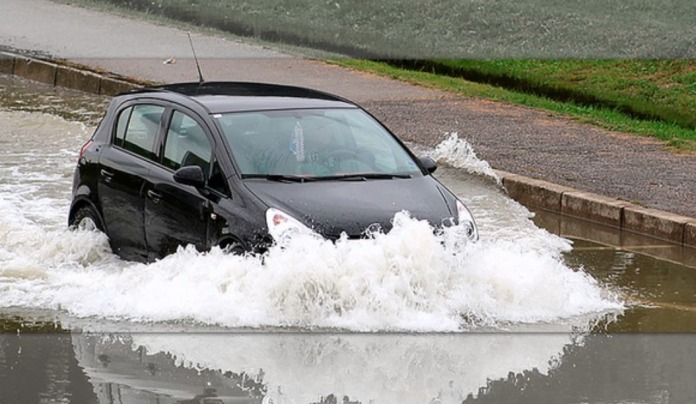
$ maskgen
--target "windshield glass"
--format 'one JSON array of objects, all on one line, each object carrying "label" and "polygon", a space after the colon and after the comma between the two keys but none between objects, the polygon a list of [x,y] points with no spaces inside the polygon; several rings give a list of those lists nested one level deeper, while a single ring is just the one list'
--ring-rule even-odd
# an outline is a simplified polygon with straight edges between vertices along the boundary
[{"label": "windshield glass", "polygon": [[268,176],[298,176],[315,178],[365,174],[391,176],[411,176],[422,175],[414,160],[384,127],[360,109],[306,109],[299,110],[265,111],[221,114],[216,116],[233,155],[239,166],[243,177]]}]

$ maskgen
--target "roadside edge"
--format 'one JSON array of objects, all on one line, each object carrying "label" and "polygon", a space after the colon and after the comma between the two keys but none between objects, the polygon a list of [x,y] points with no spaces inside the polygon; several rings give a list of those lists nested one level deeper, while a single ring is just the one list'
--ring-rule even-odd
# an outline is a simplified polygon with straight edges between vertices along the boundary
[{"label": "roadside edge", "polygon": [[696,219],[638,205],[625,201],[550,183],[542,180],[534,179],[495,169],[496,174],[500,177],[504,187],[511,198],[528,207],[539,208],[565,216],[577,218],[605,225],[622,230],[652,237],[687,246],[696,247]]}]

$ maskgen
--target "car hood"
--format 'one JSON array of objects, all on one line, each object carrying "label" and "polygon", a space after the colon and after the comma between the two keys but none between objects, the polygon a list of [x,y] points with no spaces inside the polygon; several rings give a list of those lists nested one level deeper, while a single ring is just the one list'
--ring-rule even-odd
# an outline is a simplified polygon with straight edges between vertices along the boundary
[{"label": "car hood", "polygon": [[372,179],[365,181],[322,181],[298,183],[289,183],[257,179],[244,180],[248,189],[270,207],[277,208],[291,215],[327,238],[336,239],[343,231],[352,238],[361,236],[370,225],[379,224],[385,233],[393,227],[391,221],[397,212],[406,211],[414,218],[428,221],[434,226],[440,226],[445,219],[455,216],[454,197],[432,177],[425,176],[407,179]]}]

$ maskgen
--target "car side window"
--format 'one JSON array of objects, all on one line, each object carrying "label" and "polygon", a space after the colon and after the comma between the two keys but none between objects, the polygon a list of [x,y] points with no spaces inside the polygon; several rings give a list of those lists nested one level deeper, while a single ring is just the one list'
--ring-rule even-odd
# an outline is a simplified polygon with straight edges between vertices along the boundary
[{"label": "car side window", "polygon": [[153,105],[136,105],[123,110],[120,114],[117,123],[114,144],[148,159],[154,160],[156,157],[156,141],[162,115],[165,107]]},{"label": "car side window", "polygon": [[128,122],[132,113],[133,107],[128,108],[123,110],[119,115],[117,123],[115,136],[114,140],[114,144],[120,147],[123,147],[123,143],[125,136],[126,129],[128,125]]},{"label": "car side window", "polygon": [[182,166],[197,165],[203,169],[206,178],[209,172],[212,153],[212,146],[201,125],[189,116],[178,111],[174,111],[172,115],[165,143],[163,165],[177,171]]}]

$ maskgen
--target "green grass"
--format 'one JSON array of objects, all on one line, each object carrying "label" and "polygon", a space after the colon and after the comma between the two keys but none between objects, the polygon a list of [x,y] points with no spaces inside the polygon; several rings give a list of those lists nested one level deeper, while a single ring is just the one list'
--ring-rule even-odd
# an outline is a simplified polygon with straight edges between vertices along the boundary
[{"label": "green grass", "polygon": [[609,108],[637,118],[660,120],[690,129],[696,129],[696,60],[482,60],[438,60],[406,63],[412,67],[419,66],[424,69],[500,86],[564,101],[572,101],[579,104]]},{"label": "green grass", "polygon": [[360,60],[351,60],[337,59],[330,62],[343,66],[365,71],[369,71],[384,76],[418,85],[450,91],[464,96],[479,97],[551,111],[573,117],[581,122],[593,124],[610,130],[633,133],[653,137],[665,141],[667,145],[681,150],[696,151],[696,131],[676,124],[660,120],[635,118],[614,109],[600,106],[584,105],[574,102],[560,101],[526,92],[511,90],[488,84],[473,82],[455,77],[440,75],[427,72],[398,68],[389,63]]}]

